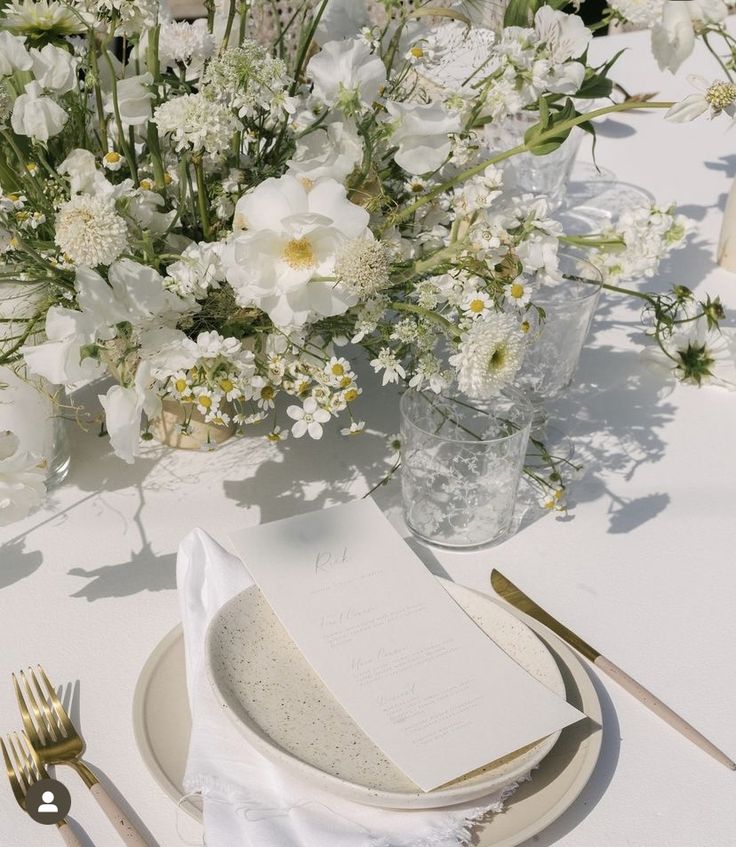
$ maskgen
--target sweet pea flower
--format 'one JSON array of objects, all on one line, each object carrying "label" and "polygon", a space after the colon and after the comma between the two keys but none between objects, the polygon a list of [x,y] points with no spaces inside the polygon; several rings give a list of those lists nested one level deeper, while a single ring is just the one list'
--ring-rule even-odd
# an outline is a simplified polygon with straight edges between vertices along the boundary
[{"label": "sweet pea flower", "polygon": [[12,112],[11,123],[13,130],[19,135],[24,135],[45,143],[50,138],[61,132],[68,119],[68,115],[52,98],[43,95],[43,90],[41,84],[35,80],[25,85],[25,93],[20,95],[16,100]]},{"label": "sweet pea flower", "polygon": [[33,73],[39,83],[45,90],[54,92],[61,95],[74,89],[77,84],[77,70],[80,60],[68,51],[47,43],[42,49],[32,48],[30,52],[33,63]]},{"label": "sweet pea flower", "polygon": [[12,74],[17,70],[30,70],[33,64],[31,56],[25,46],[25,38],[20,36],[16,36],[4,30],[0,30],[0,76],[8,76]]},{"label": "sweet pea flower", "polygon": [[310,61],[307,67],[307,74],[313,81],[315,94],[328,105],[337,105],[344,109],[352,109],[360,105],[369,106],[377,99],[386,81],[386,69],[381,59],[373,53],[363,39],[351,39],[342,41],[332,41],[325,43],[320,51]]},{"label": "sweet pea flower", "polygon": [[386,108],[390,116],[393,128],[392,141],[399,146],[394,158],[396,162],[409,173],[417,175],[433,171],[442,165],[450,153],[451,145],[449,134],[461,130],[460,114],[451,114],[438,102],[427,104],[387,101]]}]

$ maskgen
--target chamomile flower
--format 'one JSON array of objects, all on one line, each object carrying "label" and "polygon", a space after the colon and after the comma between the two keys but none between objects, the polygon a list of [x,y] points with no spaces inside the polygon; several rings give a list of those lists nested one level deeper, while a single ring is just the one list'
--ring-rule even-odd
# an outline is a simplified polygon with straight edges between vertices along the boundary
[{"label": "chamomile flower", "polygon": [[340,431],[341,435],[346,436],[352,436],[359,435],[363,433],[365,429],[366,423],[365,421],[352,421],[349,427],[342,428]]},{"label": "chamomile flower", "polygon": [[331,416],[328,411],[319,407],[316,399],[309,397],[304,402],[302,407],[292,405],[287,408],[287,415],[294,420],[291,431],[294,438],[300,438],[308,433],[310,437],[318,441],[323,435],[323,424],[329,421]]},{"label": "chamomile flower", "polygon": [[104,168],[112,172],[120,171],[125,161],[123,156],[117,152],[111,150],[104,154],[102,158],[102,163]]},{"label": "chamomile flower", "polygon": [[505,292],[506,298],[508,302],[518,307],[526,307],[529,303],[532,295],[531,290],[531,285],[526,281],[519,277],[506,287]]},{"label": "chamomile flower", "polygon": [[462,308],[465,315],[473,319],[485,316],[493,306],[492,298],[485,292],[481,291],[476,291],[468,294],[462,304]]},{"label": "chamomile flower", "polygon": [[277,425],[266,435],[267,440],[273,443],[278,443],[283,441],[287,439],[289,434],[288,430],[283,429]]},{"label": "chamomile flower", "polygon": [[333,356],[324,367],[324,372],[328,379],[329,384],[335,386],[339,386],[347,375],[352,371],[351,366],[347,359]]},{"label": "chamomile flower", "polygon": [[241,389],[233,380],[232,376],[228,375],[224,375],[217,378],[217,382],[218,388],[222,391],[224,396],[227,401],[231,402],[242,397],[243,393]]},{"label": "chamomile flower", "polygon": [[197,410],[205,416],[209,415],[218,409],[219,405],[219,397],[209,388],[205,386],[200,386],[194,389],[194,398]]}]

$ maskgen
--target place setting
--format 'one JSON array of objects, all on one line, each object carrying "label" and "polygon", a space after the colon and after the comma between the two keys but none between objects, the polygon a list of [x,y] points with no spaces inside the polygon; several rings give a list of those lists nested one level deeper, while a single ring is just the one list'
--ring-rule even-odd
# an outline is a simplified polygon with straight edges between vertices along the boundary
[{"label": "place setting", "polygon": [[[0,4],[0,589],[5,662],[0,668],[3,845],[278,847],[583,847],[608,841],[692,847],[701,833],[680,816],[695,780],[712,790],[714,812],[703,831],[706,847],[723,847],[731,799],[733,686],[721,669],[733,640],[730,495],[736,355],[733,288],[736,179],[724,130],[736,117],[736,36],[726,2],[591,0],[577,6],[534,0],[251,0],[13,0]],[[697,151],[724,153],[715,164]]]}]

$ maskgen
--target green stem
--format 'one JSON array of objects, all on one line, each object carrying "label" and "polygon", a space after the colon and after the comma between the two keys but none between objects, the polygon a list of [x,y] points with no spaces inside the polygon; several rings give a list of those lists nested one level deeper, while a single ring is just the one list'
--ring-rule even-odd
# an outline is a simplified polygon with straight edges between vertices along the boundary
[{"label": "green stem", "polygon": [[436,322],[442,326],[448,335],[456,339],[460,338],[461,334],[452,323],[441,315],[424,308],[416,304],[397,301],[389,303],[388,307],[396,311],[416,314],[428,320]]},{"label": "green stem", "polygon": [[533,145],[523,144],[493,156],[461,172],[452,178],[436,186],[411,204],[389,218],[386,226],[394,225],[410,217],[417,210],[430,202],[439,195],[477,175],[490,166],[522,153],[530,151],[533,146],[538,146],[546,141],[557,137],[566,130],[607,114],[640,109],[668,109],[672,107],[673,102],[652,102],[626,101],[626,102],[600,108],[560,123],[535,138]]},{"label": "green stem", "polygon": [[227,49],[232,29],[236,11],[236,0],[230,0],[226,24],[222,42],[222,48],[223,50]]},{"label": "green stem", "polygon": [[111,76],[113,107],[120,144],[123,150],[132,177],[136,186],[138,186],[139,182],[135,158],[129,146],[124,129],[119,107],[117,87],[117,80],[114,67],[109,54],[105,48],[104,57],[108,66]]},{"label": "green stem", "polygon": [[211,241],[211,230],[209,218],[208,201],[202,161],[200,157],[192,157],[192,162],[194,169],[197,188],[197,200],[198,208],[201,220],[203,235],[205,241]]},{"label": "green stem", "polygon": [[89,53],[94,79],[94,89],[96,106],[101,135],[100,142],[103,155],[108,152],[107,125],[100,83],[100,74],[97,49],[98,43],[94,35],[90,36],[93,46]]},{"label": "green stem", "polygon": [[297,89],[305,60],[308,52],[311,45],[318,25],[327,5],[328,0],[322,0],[317,10],[316,10],[309,29],[302,40],[296,62],[294,73],[294,78],[289,90],[289,94],[293,96]]}]

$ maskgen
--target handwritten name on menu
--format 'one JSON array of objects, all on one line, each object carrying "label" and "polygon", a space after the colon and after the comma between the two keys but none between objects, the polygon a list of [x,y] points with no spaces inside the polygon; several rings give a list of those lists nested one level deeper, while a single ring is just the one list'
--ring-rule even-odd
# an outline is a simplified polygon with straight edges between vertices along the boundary
[{"label": "handwritten name on menu", "polygon": [[236,549],[282,624],[336,699],[381,750],[422,790],[428,791],[487,764],[582,718],[582,714],[543,686],[511,659],[467,616],[409,548],[372,500],[364,500],[251,528],[232,535]]}]

